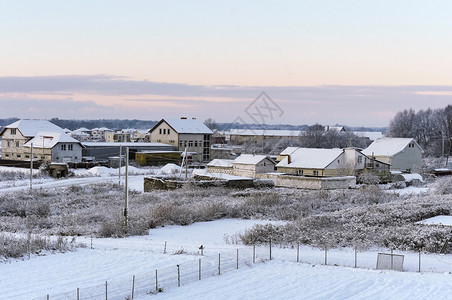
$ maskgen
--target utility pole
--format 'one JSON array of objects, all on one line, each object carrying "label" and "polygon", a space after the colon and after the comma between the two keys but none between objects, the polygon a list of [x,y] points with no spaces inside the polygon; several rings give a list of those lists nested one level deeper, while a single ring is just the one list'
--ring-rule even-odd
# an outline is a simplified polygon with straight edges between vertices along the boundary
[{"label": "utility pole", "polygon": [[185,180],[187,180],[188,174],[187,175],[188,171],[188,161],[187,152],[187,148],[185,148]]},{"label": "utility pole", "polygon": [[118,173],[120,174],[118,174],[119,180],[119,187],[121,184],[121,173],[122,157],[122,144],[120,145],[119,158],[119,169]]},{"label": "utility pole", "polygon": [[32,184],[33,168],[33,143],[31,143],[31,153],[30,168],[30,190],[32,190]]},{"label": "utility pole", "polygon": [[129,147],[126,147],[126,153],[125,172],[125,198],[124,217],[124,222],[125,230],[127,230],[128,222],[128,172],[129,154]]}]

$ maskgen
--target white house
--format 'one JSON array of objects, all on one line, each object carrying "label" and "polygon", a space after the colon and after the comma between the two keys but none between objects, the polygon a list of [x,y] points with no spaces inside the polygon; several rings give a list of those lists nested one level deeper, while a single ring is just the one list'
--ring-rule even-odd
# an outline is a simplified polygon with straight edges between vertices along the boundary
[{"label": "white house", "polygon": [[362,151],[365,155],[376,158],[374,159],[390,164],[391,170],[407,172],[413,172],[422,166],[422,156],[423,150],[413,138],[381,138],[376,140],[367,148]]},{"label": "white house", "polygon": [[24,155],[31,157],[31,148],[33,144],[33,157],[38,159],[38,156],[45,157],[45,160],[49,160],[53,162],[63,163],[70,162],[81,162],[82,158],[82,149],[84,146],[78,141],[62,132],[38,132],[35,137],[24,144]]}]

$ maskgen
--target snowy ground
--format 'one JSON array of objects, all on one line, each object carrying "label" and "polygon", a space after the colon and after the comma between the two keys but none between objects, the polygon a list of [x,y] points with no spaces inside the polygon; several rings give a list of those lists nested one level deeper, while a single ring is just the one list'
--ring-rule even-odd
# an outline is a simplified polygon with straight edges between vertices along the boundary
[{"label": "snowy ground", "polygon": [[[452,257],[448,255],[422,255],[422,272],[418,274],[418,253],[402,253],[405,257],[404,272],[374,270],[379,250],[358,252],[358,268],[354,268],[354,249],[333,250],[328,252],[328,266],[323,266],[325,255],[322,250],[305,247],[300,248],[300,262],[296,263],[296,249],[273,249],[273,260],[254,264],[197,281],[183,283],[181,287],[172,286],[157,295],[136,295],[134,299],[298,299],[452,299],[449,292],[452,288]],[[237,234],[257,223],[266,223],[266,221],[244,220],[221,220],[213,222],[198,223],[187,226],[170,226],[150,230],[149,235],[122,239],[92,239],[88,237],[78,237],[77,241],[87,246],[74,252],[39,255],[32,255],[31,259],[11,260],[0,263],[0,299],[45,299],[45,295],[50,294],[50,299],[75,299],[75,288],[80,288],[81,294],[93,293],[93,286],[102,291],[104,282],[124,281],[128,283],[132,275],[153,274],[155,269],[173,270],[177,264],[196,263],[200,258],[198,246],[205,246],[203,259],[215,261],[218,253],[234,254],[237,248],[242,253],[250,253],[250,248],[234,243]],[[76,170],[76,177],[67,179],[37,179],[33,181],[33,187],[62,187],[74,184],[87,184],[105,181],[118,182],[118,170],[97,167],[89,170]],[[143,170],[131,168],[129,188],[143,192],[143,176],[157,172],[149,169]],[[28,188],[28,179],[10,182],[0,182],[0,194]],[[397,192],[414,194],[428,191],[424,188],[409,188]],[[268,248],[262,247],[257,250],[260,261],[268,255]],[[159,172],[169,174],[178,170],[170,166]],[[185,254],[173,255],[177,250],[184,250]],[[94,297],[80,299],[94,299]]]}]

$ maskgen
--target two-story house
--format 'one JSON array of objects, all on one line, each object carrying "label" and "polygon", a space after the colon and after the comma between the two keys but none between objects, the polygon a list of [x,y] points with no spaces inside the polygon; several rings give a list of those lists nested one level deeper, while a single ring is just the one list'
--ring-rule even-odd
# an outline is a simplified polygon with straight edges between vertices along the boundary
[{"label": "two-story house", "polygon": [[202,122],[194,118],[190,119],[184,117],[179,119],[162,119],[153,127],[149,130],[150,138],[150,142],[158,142],[172,145],[177,151],[189,151],[194,162],[206,162],[210,161],[210,153],[211,139],[213,132]]}]

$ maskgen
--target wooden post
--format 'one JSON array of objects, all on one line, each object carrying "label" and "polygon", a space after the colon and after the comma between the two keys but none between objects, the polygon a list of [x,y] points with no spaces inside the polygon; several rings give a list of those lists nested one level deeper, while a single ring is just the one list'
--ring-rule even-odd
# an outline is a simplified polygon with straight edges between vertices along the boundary
[{"label": "wooden post", "polygon": [[391,249],[391,270],[393,270],[393,249]]},{"label": "wooden post", "polygon": [[180,287],[180,267],[181,266],[177,265],[177,271],[178,283],[178,287]]},{"label": "wooden post", "polygon": [[128,172],[129,154],[129,147],[126,147],[126,156],[125,175],[125,203],[124,212],[124,223],[125,229],[127,232],[128,222]]},{"label": "wooden post", "polygon": [[122,157],[122,144],[120,145],[119,160],[119,168],[118,172],[119,182],[119,187],[121,184],[121,173]]},{"label": "wooden post", "polygon": [[327,265],[327,248],[325,244],[325,253],[324,264]]},{"label": "wooden post", "polygon": [[134,293],[135,279],[135,275],[133,275],[132,284],[132,293],[131,296],[133,300],[134,297]]},{"label": "wooden post", "polygon": [[199,259],[199,268],[198,266],[199,272],[199,280],[201,280],[201,259]]},{"label": "wooden post", "polygon": [[31,143],[31,151],[30,168],[30,190],[32,190],[32,184],[33,168],[33,143]]}]

